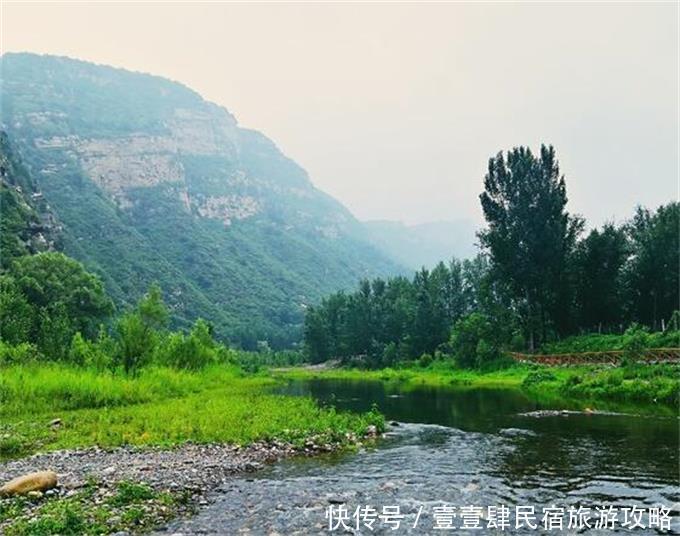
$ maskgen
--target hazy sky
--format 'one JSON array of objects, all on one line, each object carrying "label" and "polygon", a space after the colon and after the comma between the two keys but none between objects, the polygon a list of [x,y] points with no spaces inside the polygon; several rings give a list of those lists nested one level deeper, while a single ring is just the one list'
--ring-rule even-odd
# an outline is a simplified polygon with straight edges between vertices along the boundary
[{"label": "hazy sky", "polygon": [[637,203],[654,206],[678,197],[678,8],[676,3],[585,3],[315,4],[238,4],[6,3],[2,6],[2,50],[59,54],[161,75],[185,83],[209,99],[227,107],[243,126],[260,129],[309,172],[316,185],[341,200],[361,219],[395,219],[411,222],[461,218],[481,220],[478,196],[489,155],[518,144],[554,143],[567,179],[570,208],[598,224],[607,219],[628,217]]}]

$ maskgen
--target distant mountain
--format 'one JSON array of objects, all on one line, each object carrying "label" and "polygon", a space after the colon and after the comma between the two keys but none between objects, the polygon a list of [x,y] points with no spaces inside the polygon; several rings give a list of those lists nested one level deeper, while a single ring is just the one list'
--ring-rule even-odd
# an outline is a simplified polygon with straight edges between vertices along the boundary
[{"label": "distant mountain", "polygon": [[191,89],[166,79],[66,58],[21,53],[2,56],[2,123],[62,226],[63,249],[102,277],[110,294],[121,307],[137,300],[152,281],[159,281],[173,313],[174,324],[183,327],[200,315],[213,323],[218,334],[239,341],[247,347],[264,338],[278,346],[298,339],[304,308],[328,292],[355,285],[358,278],[392,274],[402,268],[368,241],[366,229],[337,201],[314,187],[304,169],[284,155],[264,134],[240,127],[228,110],[207,101]]},{"label": "distant mountain", "polygon": [[454,257],[461,259],[472,257],[477,253],[475,234],[478,229],[473,223],[467,220],[442,221],[411,225],[393,221],[376,220],[364,222],[371,241],[383,252],[401,264],[413,269],[418,269],[422,267],[432,267],[440,261],[447,261]]}]

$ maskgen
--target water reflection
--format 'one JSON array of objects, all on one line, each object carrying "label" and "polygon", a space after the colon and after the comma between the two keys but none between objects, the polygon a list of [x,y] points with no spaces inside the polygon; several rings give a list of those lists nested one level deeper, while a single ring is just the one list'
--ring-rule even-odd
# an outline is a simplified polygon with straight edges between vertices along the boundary
[{"label": "water reflection", "polygon": [[[378,446],[358,453],[282,462],[254,476],[230,480],[221,490],[216,502],[197,516],[169,527],[170,533],[197,534],[328,534],[325,514],[329,505],[344,503],[350,511],[360,505],[398,505],[405,516],[413,516],[422,508],[424,512],[419,527],[402,526],[397,534],[433,534],[433,507],[444,503],[457,506],[530,505],[539,510],[547,506],[629,506],[671,505],[680,502],[678,483],[678,419],[668,418],[649,418],[621,415],[557,415],[539,418],[520,414],[559,407],[556,402],[540,403],[515,390],[421,388],[401,392],[377,382],[321,381],[292,382],[283,388],[289,394],[312,397],[325,404],[331,403],[343,410],[365,411],[375,403],[388,418],[404,423],[390,429]],[[587,534],[631,533],[626,529],[598,531],[588,529]],[[370,534],[395,534],[385,527]],[[634,534],[656,534],[648,529],[636,530]],[[514,531],[510,533],[540,534],[544,531]],[[676,510],[674,526],[677,531],[679,523]],[[492,532],[470,531],[475,534]]]},{"label": "water reflection", "polygon": [[480,450],[480,454],[486,454],[485,472],[507,480],[509,485],[531,489],[557,489],[566,493],[590,487],[593,493],[601,491],[601,495],[611,497],[618,494],[653,501],[680,501],[678,469],[680,465],[678,419],[629,415],[589,414],[572,413],[538,417],[523,414],[565,407],[557,401],[547,403],[533,400],[517,389],[467,389],[423,387],[401,391],[380,382],[362,381],[311,380],[289,383],[284,392],[313,397],[323,404],[332,404],[341,409],[364,412],[374,404],[390,419],[402,422],[436,424],[471,432],[498,435],[506,439],[490,451]]}]

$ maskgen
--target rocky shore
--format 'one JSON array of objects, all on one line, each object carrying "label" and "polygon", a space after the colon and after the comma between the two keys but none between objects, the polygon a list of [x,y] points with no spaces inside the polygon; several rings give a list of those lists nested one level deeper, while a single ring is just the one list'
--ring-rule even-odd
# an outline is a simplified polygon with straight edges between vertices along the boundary
[{"label": "rocky shore", "polygon": [[[359,441],[355,436],[348,436],[346,443],[327,443],[320,437],[311,437],[300,446],[279,441],[257,442],[244,447],[236,445],[187,443],[174,448],[146,448],[124,447],[113,449],[91,448],[50,452],[16,460],[0,463],[0,484],[27,473],[42,470],[52,470],[58,474],[58,486],[43,493],[33,492],[27,497],[0,499],[0,533],[21,534],[29,531],[23,529],[41,522],[45,512],[54,510],[51,506],[61,501],[80,514],[85,522],[91,518],[106,517],[106,532],[120,535],[137,533],[163,524],[176,516],[189,514],[211,502],[211,492],[234,475],[256,471],[266,464],[296,455],[308,456],[337,450]],[[375,436],[378,432],[369,428],[366,436]]]}]

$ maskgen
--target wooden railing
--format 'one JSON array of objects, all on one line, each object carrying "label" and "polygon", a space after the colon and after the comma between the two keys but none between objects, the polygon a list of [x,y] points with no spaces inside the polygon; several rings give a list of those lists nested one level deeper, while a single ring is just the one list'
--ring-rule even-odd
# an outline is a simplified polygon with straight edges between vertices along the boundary
[{"label": "wooden railing", "polygon": [[[604,364],[618,364],[623,357],[624,351],[602,351],[600,352],[587,352],[541,355],[543,354],[526,354],[513,352],[509,352],[509,355],[518,362],[543,364],[548,365]],[[638,362],[649,363],[680,363],[680,348],[656,348],[645,350]]]}]

